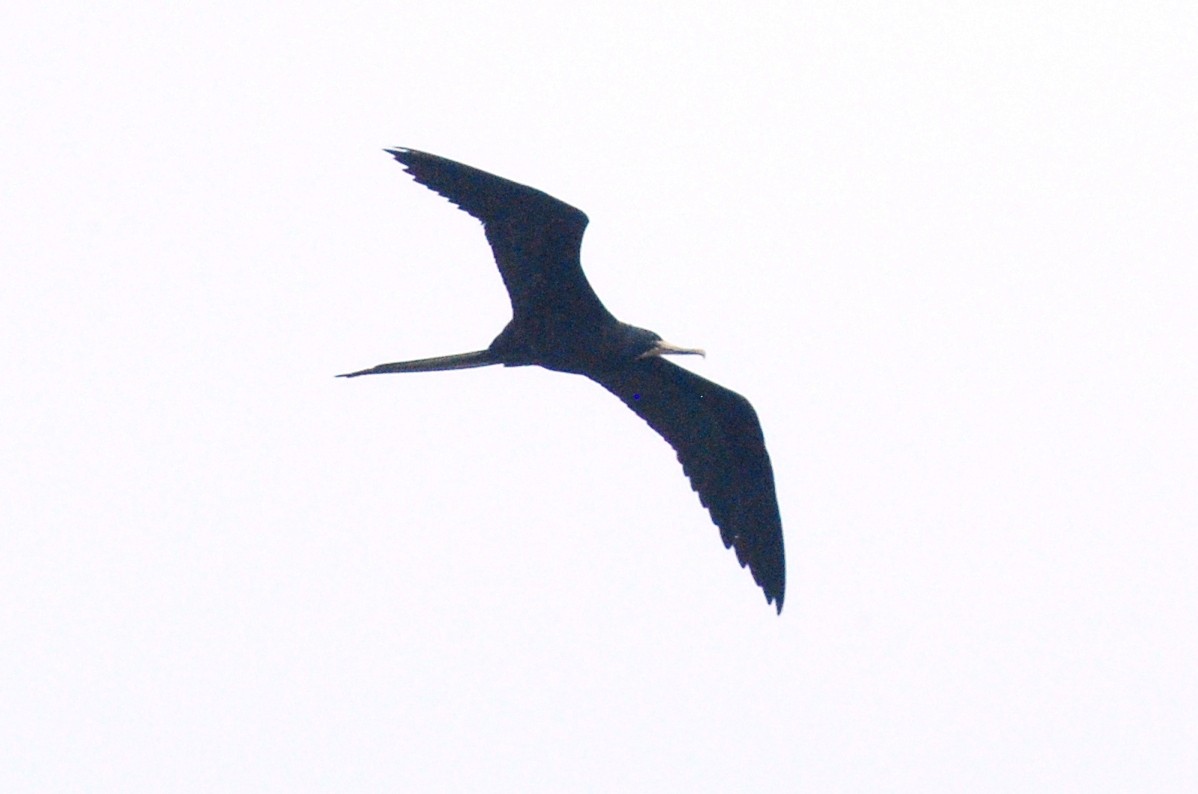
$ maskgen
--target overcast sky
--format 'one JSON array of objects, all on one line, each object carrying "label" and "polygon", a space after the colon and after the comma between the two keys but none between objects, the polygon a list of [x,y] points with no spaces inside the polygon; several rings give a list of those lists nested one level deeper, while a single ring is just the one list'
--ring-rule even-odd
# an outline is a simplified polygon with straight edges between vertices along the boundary
[{"label": "overcast sky", "polygon": [[[813,791],[1198,791],[1198,275],[1198,13],[1192,3],[722,3],[376,2],[325,4],[14,3],[0,9],[0,254],[0,791],[56,791]],[[790,582],[780,618],[723,545],[667,445],[613,397],[586,379],[521,367],[337,381],[339,371],[484,348],[508,319],[508,303],[479,224],[406,176],[382,146],[422,148],[545,190],[590,215],[582,257],[592,284],[616,316],[709,355],[679,362],[753,400],[774,459]]]}]

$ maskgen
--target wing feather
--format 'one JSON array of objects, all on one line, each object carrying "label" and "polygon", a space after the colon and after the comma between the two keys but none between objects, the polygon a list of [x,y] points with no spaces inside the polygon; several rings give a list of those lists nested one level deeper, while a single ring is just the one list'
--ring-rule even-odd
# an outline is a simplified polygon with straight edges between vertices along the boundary
[{"label": "wing feather", "polygon": [[553,316],[575,317],[588,316],[605,319],[610,316],[585,277],[580,262],[581,241],[589,219],[583,212],[541,191],[442,157],[409,149],[386,149],[416,181],[438,193],[481,222],[510,298],[516,322]]},{"label": "wing feather", "polygon": [[773,473],[757,414],[746,398],[659,357],[638,360],[628,366],[587,374],[618,397],[674,448],[688,478],[719,529],[725,546],[734,549],[741,566],[747,566],[769,602],[775,602],[780,614],[785,590],[785,563],[781,520],[775,490]]}]

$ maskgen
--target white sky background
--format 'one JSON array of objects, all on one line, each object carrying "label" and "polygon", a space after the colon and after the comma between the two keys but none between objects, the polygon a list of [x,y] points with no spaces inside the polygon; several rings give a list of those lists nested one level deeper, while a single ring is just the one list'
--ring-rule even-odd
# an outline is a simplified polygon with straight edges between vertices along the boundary
[{"label": "white sky background", "polygon": [[[1192,3],[603,4],[390,2],[321,7],[227,4],[6,4],[0,12],[0,324],[0,787],[4,791],[1177,791],[1198,789],[1198,420],[1198,275],[1198,13]],[[666,445],[615,399],[587,380],[526,368],[340,380],[332,375],[386,361],[482,349],[505,324],[509,307],[479,224],[406,176],[382,146],[419,147],[543,189],[589,213],[583,264],[616,316],[710,353],[681,363],[750,397],[760,413],[775,466],[790,568],[786,608],[778,618],[723,544]]]}]

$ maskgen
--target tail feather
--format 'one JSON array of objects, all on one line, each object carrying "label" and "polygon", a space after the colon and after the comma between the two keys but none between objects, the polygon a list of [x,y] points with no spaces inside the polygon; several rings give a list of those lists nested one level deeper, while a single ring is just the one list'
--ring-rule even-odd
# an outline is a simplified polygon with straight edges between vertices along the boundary
[{"label": "tail feather", "polygon": [[480,367],[502,363],[489,349],[473,352],[416,360],[383,364],[367,369],[336,376],[349,378],[374,374],[441,371]]}]

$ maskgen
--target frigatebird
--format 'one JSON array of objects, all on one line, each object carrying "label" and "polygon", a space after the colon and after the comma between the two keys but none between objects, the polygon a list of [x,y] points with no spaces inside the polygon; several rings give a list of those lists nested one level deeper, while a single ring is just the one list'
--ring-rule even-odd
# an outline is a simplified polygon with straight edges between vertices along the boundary
[{"label": "frigatebird", "polygon": [[551,370],[584,375],[613,393],[673,447],[694,489],[720,531],[725,547],[733,548],[742,567],[746,565],[768,601],[781,612],[786,585],[783,537],[772,468],[758,417],[746,398],[661,358],[669,354],[704,354],[702,350],[677,347],[662,340],[659,334],[618,321],[601,303],[580,267],[580,248],[588,217],[581,211],[545,193],[446,158],[406,148],[385,149],[417,180],[481,222],[510,298],[513,317],[486,350],[382,365],[338,377],[460,369],[500,364],[507,366],[537,365]]}]

